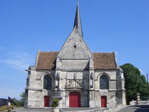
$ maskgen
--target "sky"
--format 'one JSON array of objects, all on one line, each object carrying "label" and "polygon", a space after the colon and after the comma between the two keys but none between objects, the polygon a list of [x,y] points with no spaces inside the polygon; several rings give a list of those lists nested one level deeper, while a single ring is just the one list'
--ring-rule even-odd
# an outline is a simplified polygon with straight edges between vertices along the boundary
[{"label": "sky", "polygon": [[[76,5],[76,0],[0,0],[0,98],[7,98],[8,96],[13,97],[20,98],[19,95],[24,91],[26,83],[27,74],[25,71],[29,65],[35,65],[36,56],[38,51],[59,51],[62,46],[72,30],[75,15]],[[127,63],[131,63],[140,69],[143,75],[149,73],[149,0],[80,0],[80,9],[82,25],[84,37],[83,37],[92,52],[115,52],[118,65],[121,65]]]}]

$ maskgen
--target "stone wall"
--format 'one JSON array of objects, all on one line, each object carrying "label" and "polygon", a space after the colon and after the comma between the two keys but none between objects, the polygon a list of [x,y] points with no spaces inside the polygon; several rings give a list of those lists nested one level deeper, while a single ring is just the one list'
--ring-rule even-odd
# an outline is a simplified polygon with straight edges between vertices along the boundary
[{"label": "stone wall", "polygon": [[[28,78],[28,82],[26,88],[27,92],[26,107],[33,108],[43,108],[44,106],[44,96],[51,96],[51,98],[52,98],[52,93],[54,87],[55,89],[55,84],[54,77],[55,71],[48,72],[46,71],[36,71],[35,69],[31,69],[29,72]],[[47,76],[45,75],[50,75],[52,79],[52,90],[50,91],[47,90],[43,88],[44,82],[44,76]],[[52,100],[53,99],[51,99],[50,105],[52,101]]]},{"label": "stone wall", "polygon": [[[106,96],[107,98],[107,107],[112,108],[120,104],[125,104],[125,92],[123,87],[124,83],[124,79],[120,77],[122,76],[120,75],[124,75],[119,72],[116,71],[118,70],[110,70],[104,71],[106,70],[102,71],[104,70],[97,70],[99,71],[95,71],[94,87],[95,97],[95,106],[97,107],[101,107],[101,96]],[[109,77],[109,89],[100,89],[100,77],[104,74],[106,74],[107,77]]]},{"label": "stone wall", "polygon": [[[117,70],[95,70],[97,71],[90,70],[92,71],[87,70],[81,71],[82,70],[76,71],[67,71],[65,66],[64,66],[63,70],[58,69],[57,71],[36,71],[35,69],[31,70],[30,74],[28,76],[28,83],[27,87],[28,93],[27,103],[27,107],[36,108],[43,108],[44,106],[44,96],[50,96],[50,106],[52,103],[53,98],[57,98],[58,97],[60,98],[59,107],[62,108],[68,108],[69,106],[69,94],[72,92],[79,92],[81,96],[81,106],[84,107],[101,107],[101,96],[106,96],[107,98],[107,106],[108,108],[112,108],[118,105],[119,104],[125,104],[125,97],[124,80],[122,72],[121,72]],[[109,89],[103,89],[105,90],[100,89],[100,77],[104,74],[106,74],[109,79]],[[49,91],[43,88],[44,78],[45,75],[50,75],[52,79],[52,90]],[[93,85],[91,88],[91,73],[93,76]],[[59,75],[59,81],[55,80],[55,78],[58,73]],[[79,81],[80,79],[80,84],[77,82],[76,84],[76,80]],[[84,66],[84,62],[88,63],[86,61],[82,61]],[[77,67],[82,67],[81,64]],[[70,82],[67,80],[71,80]],[[78,84],[78,86],[75,85]],[[57,87],[55,86],[58,85]]]}]

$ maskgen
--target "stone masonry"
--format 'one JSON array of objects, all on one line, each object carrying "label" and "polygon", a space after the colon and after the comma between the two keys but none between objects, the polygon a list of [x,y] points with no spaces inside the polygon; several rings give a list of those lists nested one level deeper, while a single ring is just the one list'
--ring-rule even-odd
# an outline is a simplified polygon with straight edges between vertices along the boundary
[{"label": "stone masonry", "polygon": [[114,108],[118,105],[125,105],[126,101],[125,100],[125,90],[124,85],[125,81],[123,75],[123,71],[117,66],[114,52],[110,53],[102,53],[100,52],[96,53],[92,53],[85,42],[83,38],[80,17],[79,9],[79,5],[77,3],[76,15],[74,23],[73,31],[67,39],[59,52],[38,52],[36,61],[36,65],[28,67],[28,74],[26,90],[27,97],[25,107],[32,108],[44,108],[51,107],[52,103],[55,98],[59,99],[59,108],[82,107],[90,107],[97,108],[95,107],[104,108]]}]

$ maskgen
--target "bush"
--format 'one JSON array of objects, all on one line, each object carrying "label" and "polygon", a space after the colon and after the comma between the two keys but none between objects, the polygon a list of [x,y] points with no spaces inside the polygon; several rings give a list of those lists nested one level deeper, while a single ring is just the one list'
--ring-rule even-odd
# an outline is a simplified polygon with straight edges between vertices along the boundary
[{"label": "bush", "polygon": [[53,107],[57,107],[59,104],[59,100],[60,99],[57,98],[53,99],[52,106]]},{"label": "bush", "polygon": [[14,106],[18,107],[22,106],[20,101],[15,98],[14,97],[11,101],[11,104]]}]

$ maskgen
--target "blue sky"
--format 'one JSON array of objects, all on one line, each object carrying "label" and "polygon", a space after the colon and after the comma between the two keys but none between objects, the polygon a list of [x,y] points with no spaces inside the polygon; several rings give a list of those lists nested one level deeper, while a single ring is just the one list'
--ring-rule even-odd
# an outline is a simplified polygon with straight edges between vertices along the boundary
[{"label": "blue sky", "polygon": [[[76,0],[0,0],[0,97],[5,97],[10,96],[19,98],[20,93],[24,91],[27,74],[24,70],[30,65],[34,65],[36,56],[38,50],[43,51],[58,51],[61,47],[68,36],[72,30],[75,13],[76,4]],[[80,0],[80,8],[83,31],[84,35],[84,39],[88,45],[92,52],[115,52],[118,64],[121,65],[129,62],[133,64],[140,69],[143,74],[149,73],[149,0]]]}]

